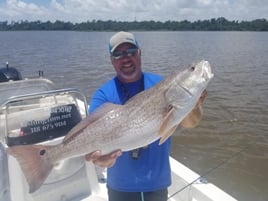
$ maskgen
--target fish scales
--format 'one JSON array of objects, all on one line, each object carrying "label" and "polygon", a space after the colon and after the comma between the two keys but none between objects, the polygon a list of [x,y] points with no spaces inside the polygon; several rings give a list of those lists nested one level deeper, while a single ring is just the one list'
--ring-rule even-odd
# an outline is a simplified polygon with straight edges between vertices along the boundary
[{"label": "fish scales", "polygon": [[[144,141],[148,141],[145,138],[149,135],[144,135],[144,133],[150,131],[150,133],[157,133],[157,130],[160,125],[160,122],[163,118],[166,111],[166,103],[164,102],[164,98],[158,86],[158,88],[151,89],[150,93],[145,93],[140,96],[144,100],[141,105],[139,99],[134,99],[126,104],[127,105],[115,109],[111,111],[101,119],[97,122],[93,122],[91,126],[86,128],[69,143],[64,145],[69,147],[70,151],[72,150],[72,155],[76,155],[77,149],[74,148],[79,144],[81,146],[85,146],[85,154],[96,150],[100,150],[104,153],[108,153],[114,150],[119,148],[125,151],[133,149],[137,146],[131,139],[133,135],[134,136],[133,140],[137,139],[141,136]],[[148,100],[148,94],[152,97]],[[155,139],[159,138],[155,134]],[[81,148],[78,152],[81,154]],[[121,139],[120,143],[117,139]],[[65,157],[61,154],[60,154],[63,158]],[[147,144],[141,144],[144,146]],[[56,146],[55,149],[59,149]],[[90,144],[91,146],[87,146]]]}]

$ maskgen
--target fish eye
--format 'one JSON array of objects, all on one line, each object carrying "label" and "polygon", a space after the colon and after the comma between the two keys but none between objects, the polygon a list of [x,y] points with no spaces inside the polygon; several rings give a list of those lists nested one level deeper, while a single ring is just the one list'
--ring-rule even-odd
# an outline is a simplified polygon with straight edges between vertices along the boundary
[{"label": "fish eye", "polygon": [[193,71],[195,70],[195,67],[193,66],[191,66],[190,70]]}]

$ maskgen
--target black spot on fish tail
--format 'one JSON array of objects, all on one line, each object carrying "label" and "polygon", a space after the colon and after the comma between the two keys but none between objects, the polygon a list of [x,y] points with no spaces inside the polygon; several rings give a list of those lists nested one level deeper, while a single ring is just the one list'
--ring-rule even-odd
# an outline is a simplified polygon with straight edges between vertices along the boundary
[{"label": "black spot on fish tail", "polygon": [[41,150],[39,154],[42,155],[43,155],[47,152],[46,151],[44,148],[43,150]]},{"label": "black spot on fish tail", "polygon": [[19,146],[15,146],[7,148],[7,152],[11,155],[16,158],[20,165],[20,166],[29,185],[29,193],[32,193],[39,189],[51,171],[53,167],[53,162],[49,160],[48,156],[47,151],[50,147],[49,146],[35,145],[21,145]]}]

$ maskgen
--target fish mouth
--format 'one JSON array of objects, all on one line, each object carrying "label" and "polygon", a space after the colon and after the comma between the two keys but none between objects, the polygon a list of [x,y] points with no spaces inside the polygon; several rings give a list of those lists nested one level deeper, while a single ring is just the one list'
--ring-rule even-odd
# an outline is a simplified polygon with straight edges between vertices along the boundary
[{"label": "fish mouth", "polygon": [[212,72],[211,67],[208,61],[203,61],[201,62],[202,68],[202,77],[206,80],[204,81],[208,81],[215,76],[214,75]]}]

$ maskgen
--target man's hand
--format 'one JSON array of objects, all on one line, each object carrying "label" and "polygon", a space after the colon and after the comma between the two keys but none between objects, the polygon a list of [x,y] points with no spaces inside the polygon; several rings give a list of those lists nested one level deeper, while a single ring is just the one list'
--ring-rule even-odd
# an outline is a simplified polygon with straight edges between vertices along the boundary
[{"label": "man's hand", "polygon": [[196,105],[192,111],[184,118],[180,124],[183,128],[192,128],[196,127],[199,123],[201,119],[202,115],[202,108],[201,106],[205,100],[206,96],[207,98],[208,92],[205,90],[204,90],[201,95]]},{"label": "man's hand", "polygon": [[87,161],[92,161],[94,164],[105,168],[112,167],[116,161],[116,160],[120,155],[121,157],[122,151],[120,150],[116,150],[108,154],[104,155],[101,154],[101,151],[95,151],[84,156]]}]

